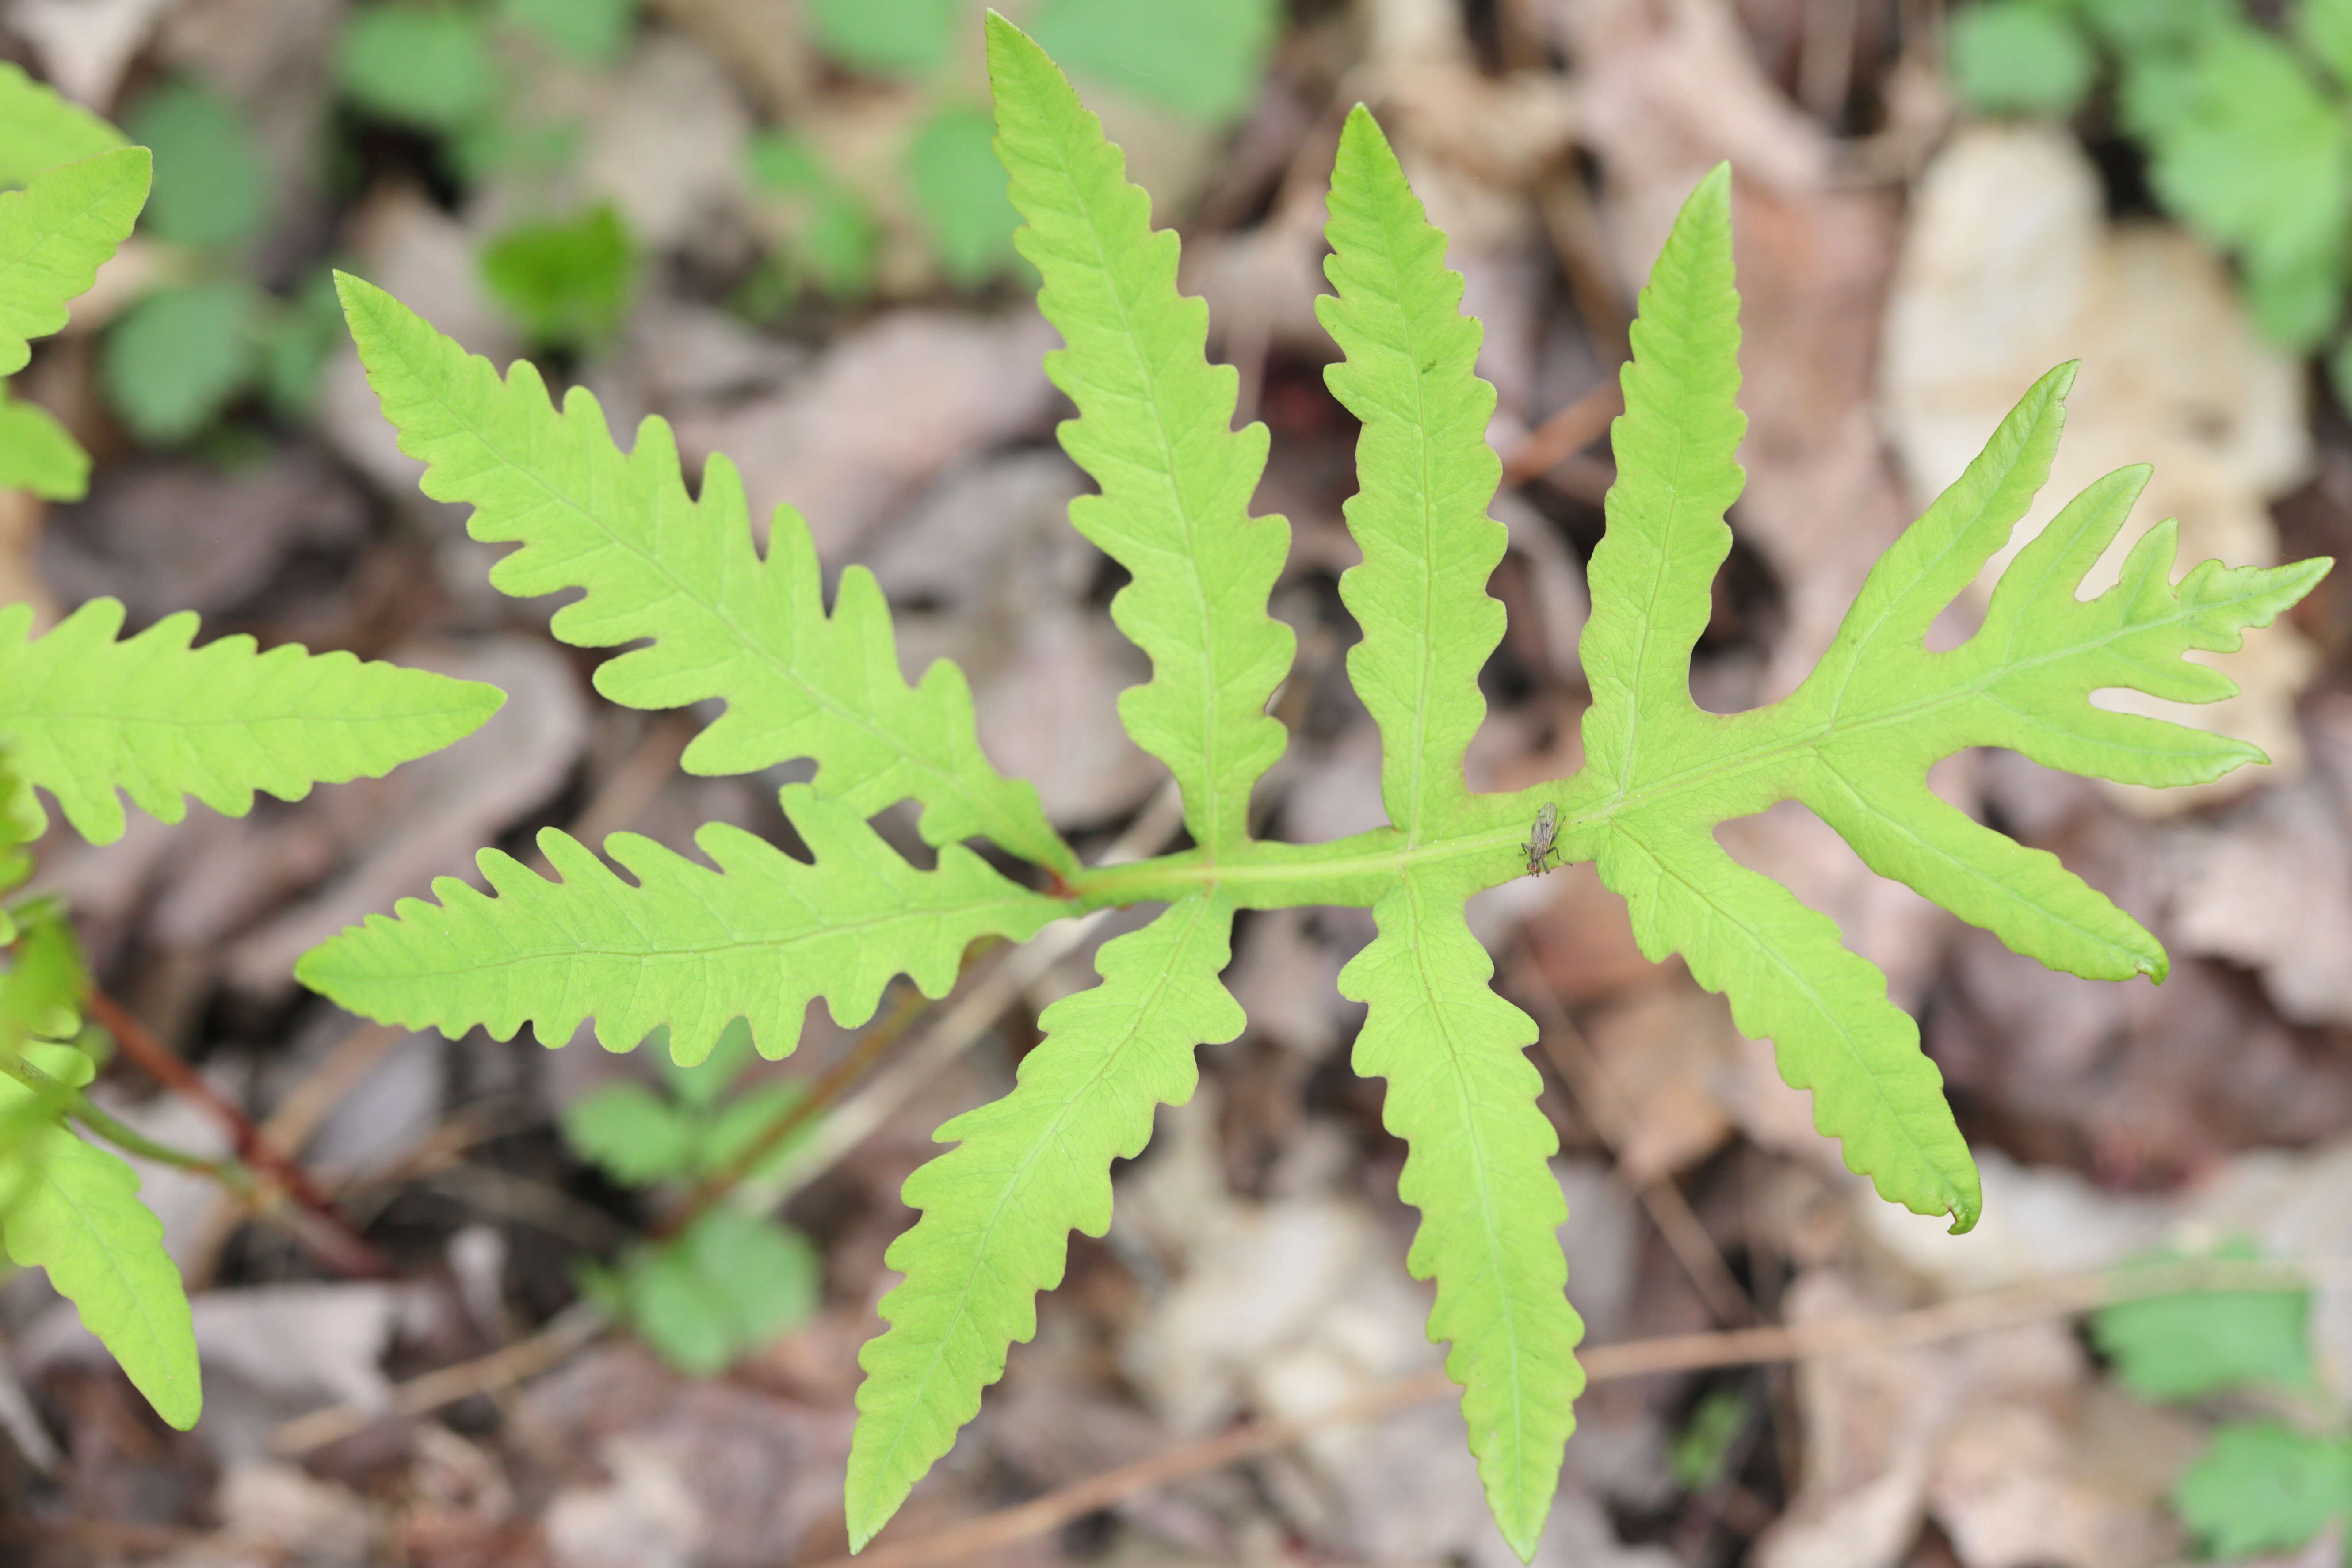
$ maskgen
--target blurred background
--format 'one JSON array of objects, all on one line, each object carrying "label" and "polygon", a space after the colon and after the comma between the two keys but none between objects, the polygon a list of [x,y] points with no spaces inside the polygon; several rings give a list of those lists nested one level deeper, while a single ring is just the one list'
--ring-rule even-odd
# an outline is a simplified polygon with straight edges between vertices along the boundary
[{"label": "blurred background", "polygon": [[[0,1285],[0,1560],[37,1565],[782,1568],[846,1550],[838,1492],[898,1192],[945,1117],[998,1093],[1114,924],[1012,974],[985,1028],[890,1000],[861,1037],[813,1015],[799,1054],[666,1071],[654,1054],[407,1036],[342,1015],[293,985],[302,950],[546,825],[686,842],[698,822],[781,832],[772,778],[688,779],[675,770],[694,716],[624,711],[594,698],[593,658],[547,634],[551,604],[496,595],[495,549],[420,496],[343,333],[329,272],[373,279],[474,350],[593,389],[619,430],[654,414],[808,517],[829,568],[862,562],[890,591],[909,671],[951,656],[970,673],[983,739],[1087,851],[1167,835],[1160,778],[1117,729],[1114,701],[1149,671],[1103,612],[1123,580],[1062,521],[1085,482],[1054,443],[1042,324],[990,146],[978,7],[967,0],[6,0],[0,50],[154,150],[155,188],[137,235],[14,390],[95,455],[86,500],[0,494],[0,597],[351,650],[494,681],[510,695],[479,736],[378,782],[95,849],[53,836],[40,880],[68,900],[117,1012],[194,1068],[211,1100],[121,1061],[102,1098],[177,1144],[225,1152],[238,1117],[299,1159],[365,1251],[294,1207],[257,1215],[189,1175],[147,1167],[145,1192],[194,1289],[209,1408],[193,1434],[162,1427],[35,1274]],[[2352,544],[2352,4],[2225,0],[1009,0],[1123,144],[1271,432],[1260,509],[1297,531],[1275,611],[1298,630],[1292,742],[1268,793],[1275,833],[1328,838],[1380,822],[1377,735],[1344,679],[1352,423],[1323,387],[1321,194],[1345,110],[1381,116],[1484,321],[1511,550],[1492,586],[1510,631],[1487,670],[1478,787],[1511,788],[1573,768],[1584,565],[1635,292],[1676,205],[1720,160],[1735,167],[1748,483],[1693,681],[1719,711],[1777,697],[1821,652],[1872,559],[1974,452],[2009,405],[2054,363],[2084,361],[2053,492],[2035,517],[2102,472],[2146,460],[2157,474],[2124,540],[2179,519],[2186,561],[2270,563]],[[2161,991],[2047,973],[1867,872],[1822,824],[1791,805],[1722,829],[1732,850],[1836,919],[1921,1019],[1987,1187],[1980,1229],[1961,1240],[1876,1201],[1679,963],[1646,963],[1590,867],[1502,888],[1474,905],[1499,986],[1541,1023],[1572,1295],[1594,1342],[1846,1322],[1850,1353],[1594,1380],[1538,1562],[1553,1568],[2135,1568],[2218,1556],[2332,1565],[2342,1560],[2352,1460],[2352,590],[2341,573],[2243,653],[2218,658],[2243,692],[2185,720],[2242,737],[2273,760],[2203,791],[2109,788],[2004,754],[1955,758],[1935,781],[1982,819],[2058,856],[2154,930],[2175,966]],[[1245,1417],[1311,1416],[1436,1364],[1404,1268],[1402,1151],[1346,1064],[1356,1019],[1333,977],[1370,932],[1361,911],[1244,917],[1230,981],[1250,1027],[1121,1177],[1108,1237],[1076,1239],[1058,1292],[984,1410],[879,1544],[937,1533],[1047,1496],[1043,1528],[945,1539],[904,1561],[1184,1565],[1510,1563],[1444,1398],[1213,1463],[1196,1445]],[[2083,1270],[2215,1247],[2296,1261],[2314,1289],[2072,1315]],[[1180,1457],[1114,1499],[1059,1490],[1155,1454]]]}]

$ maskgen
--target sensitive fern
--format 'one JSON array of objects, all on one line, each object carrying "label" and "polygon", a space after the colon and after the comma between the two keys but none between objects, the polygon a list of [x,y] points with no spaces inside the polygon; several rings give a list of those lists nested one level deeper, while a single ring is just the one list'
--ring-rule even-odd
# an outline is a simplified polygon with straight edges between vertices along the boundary
[{"label": "sensitive fern", "polygon": [[[242,635],[195,647],[196,616],[175,615],[125,640],[121,605],[99,598],[37,637],[30,606],[0,605],[0,1246],[17,1267],[40,1268],[166,1421],[184,1428],[196,1421],[202,1399],[190,1306],[159,1222],[139,1201],[139,1177],[126,1162],[77,1133],[75,1122],[106,1136],[131,1137],[83,1095],[97,1062],[79,1044],[88,979],[66,914],[53,900],[19,892],[32,868],[28,847],[47,825],[35,787],[53,796],[70,827],[94,842],[111,842],[126,828],[122,797],[165,822],[180,820],[187,795],[232,816],[249,811],[257,790],[296,800],[319,782],[373,776],[473,731],[503,700],[493,688],[287,645],[262,653]],[[0,374],[23,368],[35,338],[64,326],[68,305],[131,229],[149,189],[150,153],[6,63],[0,63],[0,182],[26,187],[0,195]],[[89,458],[49,415],[29,405],[0,401],[0,485],[58,499],[81,493]]]},{"label": "sensitive fern", "polygon": [[[827,614],[805,526],[780,510],[760,557],[734,470],[716,458],[690,500],[667,426],[649,419],[624,456],[583,392],[555,409],[528,365],[501,379],[375,289],[347,280],[343,294],[370,376],[435,497],[472,501],[477,537],[520,544],[492,579],[515,594],[585,588],[554,629],[586,647],[651,639],[602,667],[599,689],[632,705],[730,704],[688,756],[699,772],[815,757],[817,779],[783,798],[816,863],[792,867],[738,832],[705,830],[713,872],[626,836],[607,844],[636,887],[560,835],[543,840],[560,885],[486,857],[495,898],[454,886],[323,944],[299,972],[329,994],[378,1016],[566,1037],[583,1016],[616,1047],[660,1031],[690,1061],[737,1016],[772,1055],[790,1048],[795,1009],[823,993],[844,1025],[872,1012],[893,969],[935,994],[962,942],[1115,904],[1164,904],[1150,923],[1101,949],[1098,984],[1051,1006],[1011,1094],[940,1130],[954,1145],[907,1184],[919,1219],[887,1255],[903,1275],[867,1347],[846,1499],[853,1543],[869,1541],[972,1414],[1064,1268],[1067,1233],[1108,1227],[1110,1162],[1142,1149],[1156,1109],[1191,1095],[1197,1046],[1234,1038],[1245,1020],[1222,983],[1236,911],[1321,903],[1370,908],[1378,934],[1339,978],[1366,1012],[1354,1064],[1386,1081],[1384,1121],[1409,1146],[1401,1191],[1423,1215],[1408,1267],[1436,1285],[1433,1314],[1497,1523],[1523,1556],[1539,1537],[1582,1380],[1557,1229],[1565,1216],[1524,1015],[1500,996],[1463,910],[1469,896],[1558,858],[1596,860],[1654,959],[1677,952],[1814,1099],[1818,1124],[1888,1199],[1968,1229],[1981,1205],[1976,1173],[1912,1023],[1828,921],[1722,851],[1714,826],[1793,798],[1827,818],[1872,865],[2046,963],[2091,977],[2163,976],[2154,939],[2054,861],[1978,825],[1927,791],[1927,765],[1967,746],[2010,746],[2051,765],[2149,784],[2203,781],[2259,757],[2241,743],[2091,705],[2106,687],[2210,701],[2231,688],[2185,651],[2230,648],[2308,590],[2327,563],[2169,575],[2172,533],[2158,529],[2133,552],[2118,586],[2085,603],[2074,592],[2137,493],[2136,471],[2095,485],[2011,563],[1978,636],[1948,653],[1926,649],[1926,629],[2004,543],[2049,470],[2071,369],[2034,385],[1973,466],[1881,560],[1819,670],[1785,701],[1735,716],[1700,710],[1688,679],[1742,478],[1727,175],[1704,181],[1685,209],[1643,294],[1583,659],[1593,690],[1580,773],[1508,795],[1472,794],[1463,756],[1485,712],[1477,680],[1505,626],[1486,585],[1507,540],[1486,512],[1500,471],[1483,435],[1495,404],[1444,247],[1369,112],[1349,117],[1332,179],[1325,323],[1344,354],[1328,381],[1363,426],[1348,525],[1364,553],[1340,587],[1363,632],[1348,672],[1381,731],[1386,827],[1319,845],[1252,839],[1248,797],[1285,739],[1266,708],[1291,659],[1291,634],[1267,613],[1288,530],[1246,510],[1266,449],[1263,426],[1233,430],[1234,374],[1204,360],[1204,308],[1176,293],[1176,247],[1066,80],[1018,29],[990,19],[999,139],[1045,311],[1065,338],[1048,370],[1078,409],[1060,436],[1098,486],[1072,521],[1131,574],[1112,614],[1154,665],[1120,717],[1181,784],[1191,847],[1127,866],[1085,868],[977,748],[964,683],[941,665],[907,687],[871,576],[849,568]],[[872,837],[862,818],[902,797],[919,801],[940,870],[918,873]],[[952,847],[972,835],[1034,864],[1042,893],[1024,893]]]}]

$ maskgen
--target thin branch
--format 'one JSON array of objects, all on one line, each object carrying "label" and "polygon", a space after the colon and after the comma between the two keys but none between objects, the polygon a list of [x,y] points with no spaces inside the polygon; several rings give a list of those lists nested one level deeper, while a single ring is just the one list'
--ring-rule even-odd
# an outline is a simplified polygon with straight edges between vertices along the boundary
[{"label": "thin branch", "polygon": [[324,1261],[346,1276],[385,1279],[393,1272],[387,1259],[339,1214],[307,1173],[275,1146],[244,1111],[220,1094],[175,1053],[169,1049],[119,1002],[103,990],[93,988],[85,1004],[89,1016],[105,1027],[125,1052],[161,1084],[206,1108],[229,1131],[237,1160],[299,1206],[313,1221],[298,1228]]},{"label": "thin branch", "polygon": [[[1697,1333],[1590,1347],[1579,1354],[1589,1383],[1748,1364],[1827,1358],[1917,1346],[2071,1314],[2125,1300],[2199,1291],[2309,1288],[2315,1275],[2344,1275],[2351,1259],[2297,1265],[2207,1260],[2067,1277],[1874,1319]],[[1089,1514],[1174,1482],[1277,1449],[1324,1429],[1370,1421],[1457,1392],[1442,1372],[1434,1370],[1381,1384],[1313,1415],[1252,1423],[1056,1489],[1029,1502],[925,1536],[827,1563],[822,1568],[913,1568],[968,1563],[985,1552],[1043,1535]]]}]

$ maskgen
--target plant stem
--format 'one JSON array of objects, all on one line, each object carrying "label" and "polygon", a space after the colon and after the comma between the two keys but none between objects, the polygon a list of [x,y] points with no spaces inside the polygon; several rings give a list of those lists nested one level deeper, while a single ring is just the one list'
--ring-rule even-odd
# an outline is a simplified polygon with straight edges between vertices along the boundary
[{"label": "plant stem", "polygon": [[108,993],[93,987],[85,1004],[89,1016],[108,1030],[123,1050],[162,1085],[198,1103],[214,1114],[229,1131],[238,1162],[309,1214],[311,1223],[299,1228],[323,1260],[348,1277],[387,1278],[393,1271],[387,1259],[339,1213],[301,1166],[278,1151],[245,1112],[220,1094]]},{"label": "plant stem", "polygon": [[37,1094],[56,1098],[66,1114],[125,1152],[148,1160],[215,1179],[239,1196],[250,1198],[259,1190],[254,1174],[236,1160],[220,1161],[155,1142],[100,1108],[85,1093],[20,1058],[0,1058],[0,1070]]}]

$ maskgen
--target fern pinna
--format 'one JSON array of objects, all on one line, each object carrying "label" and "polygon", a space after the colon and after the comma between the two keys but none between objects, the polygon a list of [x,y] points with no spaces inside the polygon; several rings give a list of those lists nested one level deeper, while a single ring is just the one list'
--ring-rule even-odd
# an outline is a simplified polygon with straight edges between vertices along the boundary
[{"label": "fern pinna", "polygon": [[[1386,1080],[1385,1122],[1410,1146],[1401,1190],[1423,1215],[1408,1267],[1436,1284],[1433,1314],[1497,1523],[1523,1556],[1540,1534],[1580,1386],[1549,1125],[1537,1109],[1536,1025],[1496,993],[1464,900],[1529,869],[1539,818],[1561,858],[1596,859],[1654,959],[1678,952],[1815,1100],[1818,1124],[1888,1199],[1968,1229],[1981,1202],[1975,1170],[1911,1022],[1827,920],[1725,854],[1711,828],[1793,797],[1831,820],[1871,864],[2044,961],[2090,977],[2161,976],[2164,955],[2147,932],[2063,868],[1944,806],[1924,784],[1929,763],[1970,745],[2011,746],[2049,764],[2147,784],[2206,780],[2258,757],[2242,743],[2090,705],[2101,687],[2211,700],[2230,683],[2182,652],[2230,648],[2308,590],[2326,563],[2169,575],[2171,531],[2150,533],[2113,590],[2084,603],[2074,590],[2121,525],[2139,477],[2123,472],[2080,497],[2005,573],[1980,633],[1954,652],[1927,652],[1922,635],[2006,540],[2049,469],[2070,371],[2033,386],[1965,475],[1879,563],[1821,669],[1787,700],[1734,716],[1700,710],[1687,679],[1741,478],[1727,175],[1718,171],[1690,197],[1643,295],[1583,654],[1593,693],[1580,773],[1513,794],[1471,794],[1463,755],[1485,712],[1477,679],[1505,625],[1486,588],[1507,539],[1486,511],[1500,470],[1483,437],[1494,402],[1444,248],[1370,113],[1349,117],[1332,177],[1325,323],[1345,354],[1329,384],[1362,425],[1349,526],[1364,554],[1340,586],[1364,633],[1348,671],[1381,732],[1387,827],[1319,845],[1254,839],[1244,807],[1286,737],[1265,708],[1292,658],[1292,635],[1266,611],[1288,529],[1246,510],[1267,448],[1262,425],[1234,430],[1235,372],[1205,361],[1206,308],[1176,291],[1178,247],[1059,71],[1017,28],[990,18],[999,150],[1061,348],[1046,363],[1078,411],[1060,437],[1098,484],[1071,521],[1132,575],[1112,611],[1155,671],[1119,703],[1128,731],[1180,781],[1192,848],[1119,867],[1085,868],[977,745],[967,688],[944,664],[907,686],[873,578],[848,567],[828,616],[807,528],[782,508],[758,556],[740,480],[717,458],[690,500],[667,428],[649,419],[625,457],[583,390],[555,409],[527,363],[502,379],[378,290],[346,279],[344,299],[372,381],[436,499],[473,503],[476,537],[519,543],[494,580],[520,595],[583,589],[554,629],[589,647],[651,639],[601,667],[599,689],[640,708],[724,700],[686,766],[714,773],[812,756],[816,779],[782,795],[814,864],[728,830],[705,838],[714,871],[625,836],[610,842],[634,889],[560,833],[542,837],[560,884],[486,853],[492,898],[454,880],[314,950],[299,973],[325,994],[383,1019],[563,1039],[588,1015],[615,1048],[661,1027],[685,1060],[740,1016],[772,1057],[791,1050],[802,1003],[822,993],[845,1026],[864,1021],[889,969],[938,995],[963,944],[1112,904],[1165,907],[1099,952],[1099,984],[1050,1006],[1012,1093],[941,1128],[947,1151],[907,1184],[919,1220],[892,1247],[887,1331],[866,1344],[847,1493],[852,1541],[863,1546],[950,1445],[1063,1272],[1068,1232],[1107,1229],[1112,1160],[1141,1151],[1157,1110],[1192,1093],[1195,1047],[1235,1037],[1245,1018],[1222,983],[1235,911],[1322,903],[1371,908],[1378,933],[1339,981],[1367,1009],[1354,1063]],[[866,814],[911,795],[940,867],[918,871],[878,844]],[[976,834],[1039,868],[1032,892],[955,847]]]},{"label": "fern pinna", "polygon": [[[160,1221],[139,1201],[140,1179],[127,1163],[77,1132],[75,1123],[126,1148],[138,1137],[83,1095],[98,1064],[79,1042],[89,980],[67,915],[54,898],[21,892],[32,868],[28,848],[48,825],[36,788],[51,795],[70,828],[102,845],[126,831],[122,797],[167,823],[181,820],[189,795],[231,816],[249,811],[257,790],[298,800],[316,783],[377,775],[478,729],[504,699],[491,687],[287,645],[261,652],[248,636],[194,646],[196,616],[175,614],[125,639],[123,605],[98,598],[37,638],[30,606],[0,605],[0,1253],[18,1267],[41,1268],[166,1422],[184,1429],[197,1420],[202,1396],[191,1310]],[[35,339],[64,327],[68,307],[131,231],[149,193],[152,157],[105,122],[0,61],[0,184],[23,186],[0,195],[0,376],[24,367]],[[67,500],[86,489],[89,458],[52,416],[0,391],[0,486]]]}]

